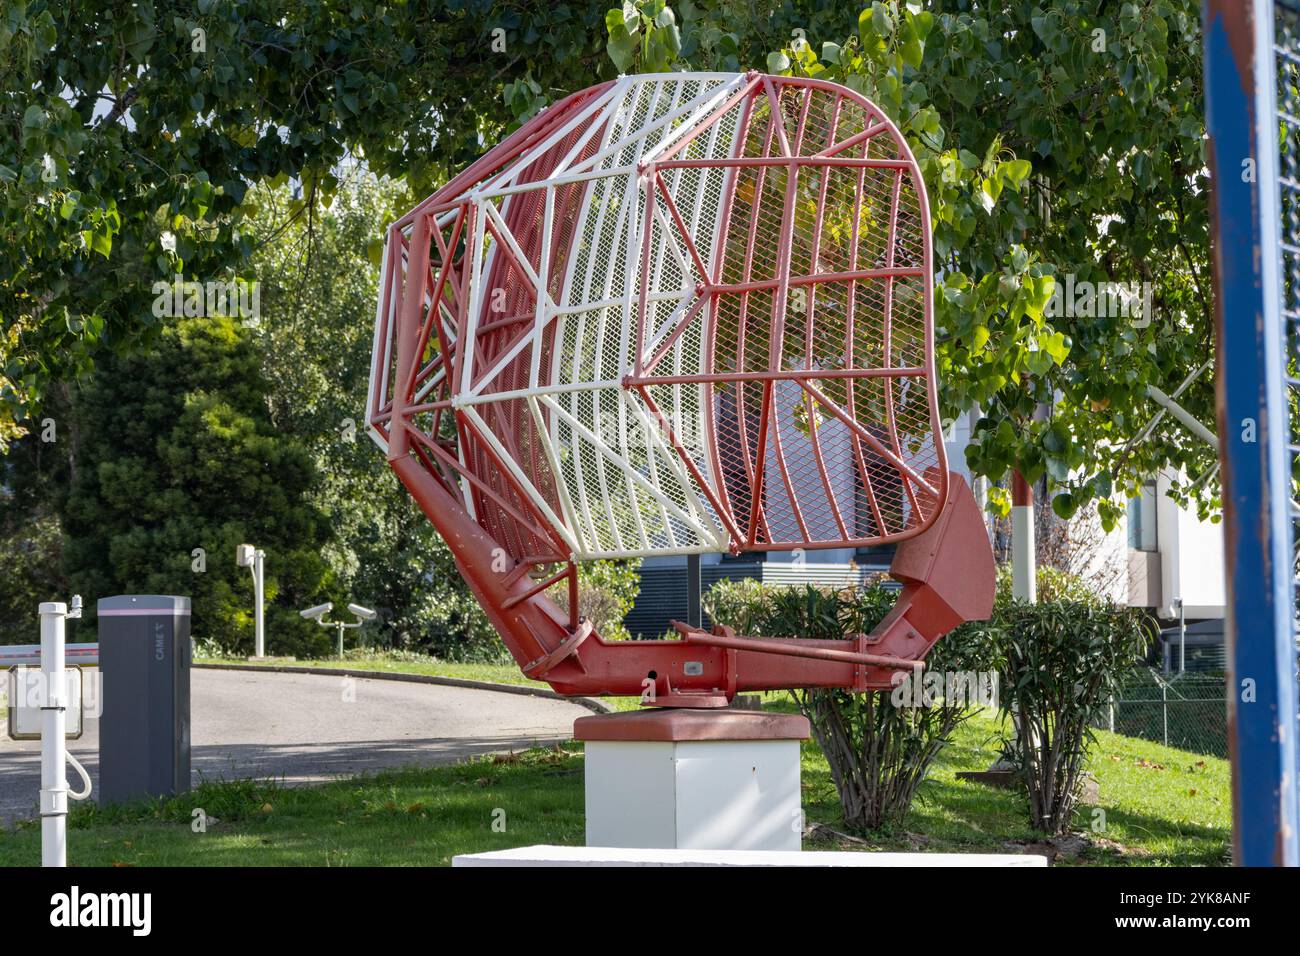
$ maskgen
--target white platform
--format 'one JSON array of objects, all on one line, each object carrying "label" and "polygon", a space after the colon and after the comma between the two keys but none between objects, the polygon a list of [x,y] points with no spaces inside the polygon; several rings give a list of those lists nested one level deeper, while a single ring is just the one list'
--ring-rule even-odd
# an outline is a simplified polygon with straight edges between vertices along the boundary
[{"label": "white platform", "polygon": [[591,866],[606,867],[639,866],[768,867],[791,866],[844,867],[1047,867],[1047,859],[1041,855],[917,853],[758,851],[580,847],[537,845],[506,850],[454,856],[452,867],[492,867]]},{"label": "white platform", "polygon": [[636,741],[586,741],[585,760],[586,842],[589,847],[616,847],[799,851],[803,826],[800,805],[800,756],[798,740]]}]

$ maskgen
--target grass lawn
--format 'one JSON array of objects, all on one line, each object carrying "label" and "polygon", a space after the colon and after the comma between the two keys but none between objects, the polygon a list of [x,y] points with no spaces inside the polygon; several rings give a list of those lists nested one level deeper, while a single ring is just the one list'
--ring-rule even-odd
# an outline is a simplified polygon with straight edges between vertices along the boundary
[{"label": "grass lawn", "polygon": [[[288,789],[248,782],[211,782],[178,799],[104,811],[92,806],[75,806],[69,838],[69,865],[436,865],[449,863],[454,854],[540,843],[577,845],[583,842],[582,755],[578,743],[559,749],[477,759],[456,766],[394,772],[311,787]],[[1230,809],[1227,762],[1101,732],[1090,764],[1100,784],[1106,829],[1100,834],[1090,832],[1095,808],[1083,807],[1076,823],[1095,840],[1078,862],[1105,865],[1226,865]],[[995,720],[973,717],[939,757],[904,827],[895,832],[872,834],[865,841],[805,840],[805,848],[1008,852],[1036,839],[1024,821],[1023,796],[954,779],[956,771],[986,768],[994,757]],[[803,752],[804,801],[809,820],[842,829],[836,796],[821,752],[809,743]],[[15,831],[0,831],[0,865],[34,865],[39,859],[39,826],[27,823]],[[194,809],[201,807],[210,819],[206,832],[193,832]]]},{"label": "grass lawn", "polygon": [[[1077,863],[1096,865],[1228,866],[1231,814],[1229,766],[1226,760],[1174,749],[1136,738],[1098,731],[1089,766],[1100,786],[1099,805],[1079,807],[1074,826],[1093,842]],[[979,717],[968,720],[938,757],[901,831],[873,836],[865,849],[995,852],[1013,850],[1016,844],[1042,840],[1028,825],[1024,795],[955,779],[958,771],[987,769],[997,753],[992,740],[1000,727],[998,720]],[[805,807],[809,818],[838,828],[838,802],[823,756],[811,743],[804,748]]]}]

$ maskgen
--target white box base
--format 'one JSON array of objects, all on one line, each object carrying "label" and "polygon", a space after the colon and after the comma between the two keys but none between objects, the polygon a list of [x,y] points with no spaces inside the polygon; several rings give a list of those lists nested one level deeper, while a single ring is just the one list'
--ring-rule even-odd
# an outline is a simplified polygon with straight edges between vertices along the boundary
[{"label": "white box base", "polygon": [[769,867],[778,866],[861,867],[1047,867],[1046,856],[1019,854],[890,853],[841,851],[812,852],[693,850],[553,846],[539,845],[475,854],[456,855],[452,861],[452,867],[565,867],[588,866],[607,867],[640,866]]},{"label": "white box base", "polygon": [[585,747],[586,841],[589,847],[666,848],[699,850],[800,851],[803,824],[800,799],[800,749],[798,740],[610,741],[587,740]]}]

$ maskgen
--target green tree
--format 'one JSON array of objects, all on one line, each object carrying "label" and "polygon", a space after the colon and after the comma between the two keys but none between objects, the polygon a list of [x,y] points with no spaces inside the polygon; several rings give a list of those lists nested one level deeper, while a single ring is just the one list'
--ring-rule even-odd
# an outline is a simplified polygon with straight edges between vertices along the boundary
[{"label": "green tree", "polygon": [[280,433],[293,438],[313,459],[320,479],[309,495],[330,526],[333,536],[321,553],[333,572],[330,596],[340,609],[349,600],[378,610],[379,621],[360,630],[359,640],[459,659],[499,659],[506,653],[455,566],[448,548],[396,478],[378,448],[366,436],[364,419],[378,281],[377,260],[383,227],[412,202],[403,185],[383,182],[356,164],[350,164],[331,203],[308,218],[293,218],[294,201],[287,188],[261,188],[257,194],[259,231],[277,238],[263,245],[249,266],[263,280],[261,362],[271,417]]},{"label": "green tree", "polygon": [[[1108,528],[1120,515],[1122,494],[1164,467],[1202,476],[1213,463],[1213,451],[1172,424],[1138,446],[1131,441],[1156,411],[1146,397],[1148,384],[1171,391],[1212,352],[1203,114],[1198,4],[1188,0],[1149,0],[1119,4],[1096,0],[991,5],[945,0],[919,5],[876,1],[861,10],[820,2],[784,4],[761,32],[737,34],[727,4],[713,0],[679,4],[680,39],[642,28],[664,4],[656,0],[609,11],[608,55],[629,68],[656,68],[663,59],[696,68],[750,66],[837,81],[870,97],[897,123],[918,158],[930,194],[937,278],[936,339],[945,418],[977,405],[983,411],[967,461],[975,472],[997,479],[1014,467],[1032,482],[1046,475],[1055,491],[1053,506],[1063,517],[1095,499]],[[1080,283],[1152,283],[1152,315],[1097,314],[1096,302],[1069,315],[1049,314],[1052,296],[1068,275]],[[1212,377],[1205,374],[1179,398],[1201,421],[1214,421]],[[1217,483],[1176,489],[1208,512],[1217,506]],[[779,34],[766,60],[760,59],[754,41]],[[641,48],[627,44],[630,26],[643,29]],[[996,488],[994,505],[1010,504]]]},{"label": "green tree", "polygon": [[[1204,164],[1199,5],[1188,0],[1162,0],[1116,5],[1095,0],[981,7],[951,0],[916,13],[897,3],[874,3],[860,15],[856,33],[814,55],[807,46],[792,52],[791,69],[842,80],[874,99],[901,124],[921,161],[935,212],[935,261],[943,273],[936,315],[940,371],[950,412],[978,405],[984,412],[967,460],[975,471],[997,479],[1014,467],[1032,482],[1047,475],[1057,513],[1067,516],[1094,499],[1108,528],[1123,508],[1112,497],[1167,466],[1201,475],[1214,463],[1213,451],[1174,426],[1135,447],[1129,441],[1155,412],[1145,393],[1148,384],[1171,390],[1211,352],[1212,328],[1208,283],[1207,171]],[[1047,306],[1067,275],[1081,283],[1152,283],[1152,312],[1137,318],[1076,300],[1073,315],[1049,314]],[[1214,421],[1212,378],[1205,375],[1181,400],[1204,421]],[[1203,485],[1201,507],[1208,512],[1217,496],[1217,486]]]},{"label": "green tree", "polygon": [[[125,7],[102,0],[71,7],[35,0],[9,3],[0,22],[0,220],[0,404],[0,441],[12,439],[51,381],[86,370],[96,341],[120,342],[157,333],[142,287],[177,271],[210,280],[244,267],[255,248],[248,191],[259,182],[300,178],[305,192],[298,216],[336,188],[335,166],[350,150],[378,173],[407,177],[415,193],[426,193],[511,125],[558,97],[623,69],[768,67],[837,79],[871,96],[899,123],[922,163],[933,201],[939,290],[940,365],[948,414],[977,404],[986,411],[969,463],[994,478],[1011,468],[1053,480],[1061,514],[1099,497],[1108,522],[1118,515],[1110,496],[1166,465],[1203,473],[1210,453],[1171,425],[1138,447],[1128,442],[1151,415],[1146,385],[1170,389],[1209,352],[1210,330],[1198,5],[1188,0],[1085,1],[991,5],[939,0],[926,7],[878,1],[864,10],[820,0],[764,0],[741,9],[720,0],[644,1],[619,6],[454,0],[371,8],[330,0],[174,3],[146,0]],[[1068,274],[1082,281],[1153,282],[1156,317],[1144,325],[1113,316],[1044,317],[1056,281]],[[1208,377],[1182,395],[1191,412],[1212,421]],[[1211,507],[1218,488],[1211,481],[1200,488],[1203,507]]]},{"label": "green tree", "polygon": [[33,644],[39,642],[39,624],[38,607],[41,602],[68,599],[60,569],[61,539],[58,516],[45,503],[28,510],[10,509],[7,502],[0,532],[0,644]]},{"label": "green tree", "polygon": [[[823,0],[761,0],[742,9],[718,0],[644,1],[621,6],[456,0],[366,7],[334,0],[78,3],[15,0],[0,12],[0,241],[0,447],[17,437],[58,383],[86,373],[97,350],[156,345],[166,333],[151,309],[151,284],[179,272],[200,280],[261,275],[249,259],[275,249],[281,232],[262,230],[261,184],[302,183],[280,219],[314,227],[313,217],[337,190],[341,159],[358,155],[374,173],[404,177],[414,197],[425,194],[541,105],[621,70],[685,66],[734,70],[757,66],[836,79],[871,96],[898,122],[920,160],[931,194],[941,286],[938,305],[939,361],[947,415],[976,404],[985,411],[970,464],[993,478],[1013,467],[1055,483],[1057,509],[1066,514],[1096,496],[1112,520],[1111,496],[1167,464],[1201,472],[1208,453],[1173,427],[1134,449],[1125,445],[1151,414],[1145,385],[1171,387],[1209,352],[1206,186],[1201,140],[1198,7],[1189,0],[998,5],[938,0],[925,9],[878,1],[863,11]],[[1108,317],[1060,318],[1044,314],[1057,280],[1067,273],[1081,279],[1155,282],[1156,318],[1145,326]],[[1195,415],[1212,420],[1208,378],[1182,395]],[[1207,508],[1218,489],[1208,482],[1200,491]],[[413,544],[409,574],[425,559]]]},{"label": "green tree", "polygon": [[67,388],[60,388],[50,395],[41,418],[28,433],[17,438],[7,455],[0,455],[0,644],[33,644],[39,640],[38,604],[49,601],[67,601],[70,595],[61,568],[61,514],[69,467],[74,464],[75,429],[69,427]]},{"label": "green tree", "polygon": [[274,426],[269,413],[257,346],[249,330],[232,317],[181,318],[164,326],[152,353],[102,359],[95,375],[75,396],[73,418],[79,432],[76,462],[64,508],[65,561],[70,587],[85,596],[92,616],[94,598],[117,593],[169,593],[192,596],[194,638],[245,653],[252,648],[252,590],[249,572],[234,565],[235,546],[246,541],[266,550],[267,649],[271,653],[311,656],[329,648],[329,635],[294,613],[328,586],[328,567],[321,554],[329,529],[310,497],[320,480],[308,452]]},{"label": "green tree", "polygon": [[300,212],[335,189],[334,169],[346,154],[364,155],[373,171],[406,177],[423,194],[469,161],[513,119],[505,98],[544,100],[615,72],[602,53],[603,4],[495,2],[491,0],[413,0],[382,6],[339,0],[139,0],[129,4],[107,1],[8,0],[0,11],[0,416],[0,443],[16,437],[19,422],[35,413],[50,383],[86,373],[99,342],[150,341],[160,329],[144,291],[177,272],[205,281],[231,277],[255,250],[247,194],[257,183],[299,178],[305,187]]},{"label": "green tree", "polygon": [[[259,189],[259,229],[278,238],[264,246],[251,263],[252,273],[264,278],[262,362],[272,417],[279,431],[292,436],[312,454],[322,478],[312,497],[328,519],[334,536],[323,552],[333,571],[332,598],[339,607],[348,600],[375,607],[380,613],[378,625],[361,630],[361,638],[386,646],[425,651],[450,659],[506,660],[506,651],[469,590],[446,545],[397,480],[379,450],[364,434],[364,415],[370,364],[382,227],[413,202],[402,184],[381,180],[355,163],[341,176],[336,197],[316,217],[292,219],[293,200],[285,188]],[[628,636],[620,623],[636,595],[638,580],[635,562],[597,562],[583,569],[580,608],[608,639]],[[567,608],[567,593],[561,584],[551,595]]]}]

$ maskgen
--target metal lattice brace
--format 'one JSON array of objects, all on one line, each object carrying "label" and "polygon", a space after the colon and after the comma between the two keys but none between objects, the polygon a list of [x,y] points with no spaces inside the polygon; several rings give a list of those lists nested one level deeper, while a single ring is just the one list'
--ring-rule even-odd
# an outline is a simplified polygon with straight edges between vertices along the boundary
[{"label": "metal lattice brace", "polygon": [[[390,228],[385,251],[367,417],[372,434],[401,474],[425,473],[515,569],[609,558],[721,551],[854,547],[915,539],[935,526],[950,497],[934,387],[932,271],[928,206],[919,169],[894,124],[861,95],[824,81],[745,74],[678,73],[624,78],[577,93],[534,119]],[[579,655],[576,619],[562,641],[534,641],[519,662],[533,670]],[[491,599],[518,608],[570,572],[563,571],[518,593]],[[859,648],[859,665],[880,663]]]}]

